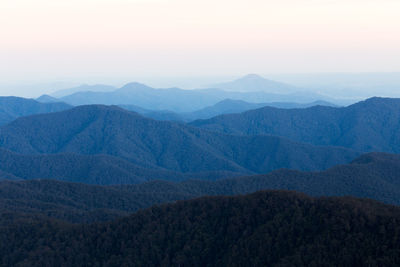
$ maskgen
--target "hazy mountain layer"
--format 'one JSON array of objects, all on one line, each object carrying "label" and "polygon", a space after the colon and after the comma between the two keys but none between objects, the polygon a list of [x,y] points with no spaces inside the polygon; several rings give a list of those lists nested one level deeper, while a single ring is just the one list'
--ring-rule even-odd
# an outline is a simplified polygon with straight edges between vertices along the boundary
[{"label": "hazy mountain layer", "polygon": [[79,92],[89,92],[87,91],[94,92],[110,92],[115,90],[117,89],[113,86],[100,84],[92,85],[91,85],[84,84],[77,87],[59,90],[51,94],[52,97],[58,98],[62,97]]},{"label": "hazy mountain layer", "polygon": [[254,74],[249,74],[233,81],[213,85],[213,87],[221,89],[228,91],[245,92],[262,92],[283,94],[292,93],[300,91],[305,89],[300,88],[289,84],[278,82],[272,80],[266,79],[258,75]]},{"label": "hazy mountain layer", "polygon": [[323,100],[335,103],[336,100],[324,96],[309,92],[296,92],[288,94],[283,93],[279,94],[260,91],[252,92],[231,92],[219,89],[209,89],[187,90],[176,88],[155,89],[140,83],[129,83],[122,87],[113,91],[108,92],[82,91],[61,97],[60,100],[73,105],[103,104],[110,105],[134,105],[149,110],[168,110],[176,113],[191,112],[208,107],[226,99],[240,100],[253,103],[289,102],[306,103]]},{"label": "hazy mountain layer", "polygon": [[18,97],[0,97],[0,125],[3,125],[14,120],[19,117],[31,115],[35,114],[55,112],[65,110],[73,107],[69,105],[64,103],[41,103],[31,99],[22,98]]},{"label": "hazy mountain layer", "polygon": [[136,112],[144,116],[155,119],[160,120],[167,120],[181,122],[188,122],[193,121],[199,119],[206,119],[214,117],[219,115],[226,114],[238,113],[267,106],[283,108],[305,108],[318,105],[327,106],[336,106],[328,102],[322,101],[317,101],[310,103],[305,104],[286,102],[258,103],[251,103],[240,100],[225,99],[213,105],[196,111],[179,113],[174,112],[165,110],[165,111],[159,110],[161,111],[150,110],[144,109],[140,107],[132,105],[118,105],[121,107],[128,110]]}]

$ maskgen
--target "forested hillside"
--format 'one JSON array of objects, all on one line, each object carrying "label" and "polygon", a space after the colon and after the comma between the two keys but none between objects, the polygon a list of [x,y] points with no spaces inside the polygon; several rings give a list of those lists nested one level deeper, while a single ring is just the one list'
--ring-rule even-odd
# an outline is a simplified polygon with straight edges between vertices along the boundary
[{"label": "forested hillside", "polygon": [[144,168],[160,168],[183,173],[191,173],[225,171],[237,173],[265,173],[278,168],[287,168],[303,170],[322,170],[334,165],[349,162],[361,153],[343,148],[329,147],[321,147],[293,142],[284,138],[269,136],[239,136],[214,133],[172,122],[152,120],[114,106],[104,106],[92,105],[77,107],[66,111],[20,118],[0,128],[0,147],[22,154],[42,154],[73,153],[90,155],[99,154],[105,154],[121,158]]},{"label": "forested hillside", "polygon": [[5,181],[0,182],[0,212],[8,212],[15,211],[32,214],[38,214],[72,222],[103,221],[124,215],[157,204],[203,196],[232,195],[244,194],[267,189],[295,190],[315,196],[353,196],[370,198],[393,204],[400,204],[400,156],[380,153],[374,153],[361,156],[350,164],[334,167],[328,170],[320,172],[303,172],[287,170],[275,171],[266,175],[261,175],[219,180],[214,182],[201,180],[187,180],[182,182],[156,181],[148,182],[135,185],[103,186],[88,185],[77,183],[69,183],[53,180]]},{"label": "forested hillside", "polygon": [[365,152],[378,151],[400,153],[400,99],[392,98],[382,98],[374,97],[347,107],[341,108],[318,106],[302,109],[281,109],[266,107],[237,114],[222,115],[208,120],[194,121],[191,125],[214,131],[232,134],[240,134],[253,135],[268,134],[285,137],[296,141],[319,145],[341,146]]},{"label": "forested hillside", "polygon": [[50,220],[40,217],[19,216],[15,214],[2,214],[0,221],[0,246],[1,262],[3,266],[158,266],[339,266],[395,266],[400,264],[400,208],[372,201],[349,198],[312,198],[298,193],[266,191],[244,196],[228,197],[210,197],[154,207],[125,218],[108,223],[85,225],[72,225]]}]

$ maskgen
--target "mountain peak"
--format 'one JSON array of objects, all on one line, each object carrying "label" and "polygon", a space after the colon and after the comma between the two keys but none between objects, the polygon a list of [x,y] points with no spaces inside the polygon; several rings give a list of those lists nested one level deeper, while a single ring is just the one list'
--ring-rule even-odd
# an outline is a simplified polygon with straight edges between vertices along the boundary
[{"label": "mountain peak", "polygon": [[400,106],[400,98],[393,98],[377,97],[375,96],[356,103],[350,106],[351,107],[363,107],[367,108],[374,107],[380,107],[378,108],[385,107],[390,107],[398,109],[397,108],[399,104]]},{"label": "mountain peak", "polygon": [[118,91],[133,90],[145,90],[154,89],[144,84],[137,82],[131,82],[129,83],[128,83],[118,90]]},{"label": "mountain peak", "polygon": [[240,80],[267,80],[261,76],[257,74],[248,74],[239,79]]},{"label": "mountain peak", "polygon": [[62,101],[58,99],[49,95],[45,94],[44,94],[39,97],[35,99],[37,101],[43,103],[55,103],[60,102]]},{"label": "mountain peak", "polygon": [[278,93],[292,93],[299,90],[299,89],[291,85],[271,80],[265,78],[259,75],[255,74],[248,74],[231,82],[222,83],[214,85],[214,87],[228,91],[245,92],[257,92]]}]

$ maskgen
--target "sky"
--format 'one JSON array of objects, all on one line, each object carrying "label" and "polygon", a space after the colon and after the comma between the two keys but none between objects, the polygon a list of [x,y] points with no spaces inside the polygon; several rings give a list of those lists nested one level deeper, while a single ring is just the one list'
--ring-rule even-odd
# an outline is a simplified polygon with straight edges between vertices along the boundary
[{"label": "sky", "polygon": [[81,82],[100,80],[147,79],[154,77],[234,76],[250,73],[269,74],[290,73],[361,72],[400,72],[400,0],[205,0],[199,1],[185,0],[0,0],[0,83],[67,81]]}]

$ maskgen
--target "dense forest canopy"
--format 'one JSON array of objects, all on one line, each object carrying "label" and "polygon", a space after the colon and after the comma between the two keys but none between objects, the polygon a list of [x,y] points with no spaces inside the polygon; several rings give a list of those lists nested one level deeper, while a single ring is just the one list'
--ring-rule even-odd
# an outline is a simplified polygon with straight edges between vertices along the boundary
[{"label": "dense forest canopy", "polygon": [[11,213],[2,215],[0,221],[0,246],[1,262],[3,266],[158,266],[345,266],[395,266],[400,264],[400,208],[364,199],[344,198],[313,198],[294,192],[264,191],[245,196],[227,197],[209,197],[153,207],[122,219],[107,223],[84,225],[73,225],[35,216],[18,215]]}]

